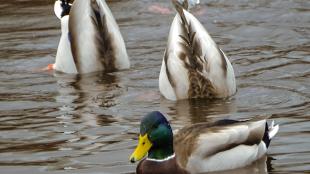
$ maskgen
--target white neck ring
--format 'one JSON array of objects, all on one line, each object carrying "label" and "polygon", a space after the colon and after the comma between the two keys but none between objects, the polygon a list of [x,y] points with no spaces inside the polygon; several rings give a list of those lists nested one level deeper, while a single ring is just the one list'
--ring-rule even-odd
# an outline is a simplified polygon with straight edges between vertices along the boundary
[{"label": "white neck ring", "polygon": [[146,160],[151,161],[158,162],[162,162],[167,161],[171,159],[175,158],[175,152],[174,154],[163,159],[158,159],[146,158]]}]

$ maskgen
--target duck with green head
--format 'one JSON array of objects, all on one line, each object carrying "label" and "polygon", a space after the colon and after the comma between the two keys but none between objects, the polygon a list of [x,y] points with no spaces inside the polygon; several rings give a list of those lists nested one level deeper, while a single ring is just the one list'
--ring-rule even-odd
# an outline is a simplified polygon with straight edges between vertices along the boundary
[{"label": "duck with green head", "polygon": [[141,161],[137,168],[137,174],[162,173],[170,173],[187,174],[188,172],[178,166],[176,160],[173,147],[173,133],[170,125],[166,118],[159,112],[152,112],[147,115],[141,120],[139,140],[138,146],[132,155],[131,154],[130,161],[133,163],[140,160],[147,154],[148,154],[147,158]]},{"label": "duck with green head", "polygon": [[212,123],[201,123],[188,126],[180,130],[174,136],[170,125],[166,118],[159,112],[155,111],[148,114],[141,120],[140,131],[138,146],[130,157],[132,163],[142,160],[138,165],[136,170],[137,174],[184,174],[208,172],[234,169],[246,166],[259,159],[266,153],[271,140],[278,131],[279,127],[272,122],[271,126],[268,125],[266,120],[252,120],[246,121],[226,120],[222,120]]}]

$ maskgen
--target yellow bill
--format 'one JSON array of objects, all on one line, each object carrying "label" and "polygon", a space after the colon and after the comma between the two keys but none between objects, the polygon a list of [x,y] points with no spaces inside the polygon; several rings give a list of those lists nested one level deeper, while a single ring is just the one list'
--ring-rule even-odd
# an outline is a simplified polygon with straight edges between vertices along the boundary
[{"label": "yellow bill", "polygon": [[146,134],[143,136],[139,135],[139,138],[138,145],[135,150],[130,157],[130,161],[133,163],[142,159],[148,152],[152,146],[152,144],[148,138],[147,134]]}]

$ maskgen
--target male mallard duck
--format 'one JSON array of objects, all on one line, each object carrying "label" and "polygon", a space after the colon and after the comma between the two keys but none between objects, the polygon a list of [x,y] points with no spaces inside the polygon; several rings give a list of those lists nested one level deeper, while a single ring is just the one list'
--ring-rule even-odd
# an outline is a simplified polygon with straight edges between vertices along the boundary
[{"label": "male mallard duck", "polygon": [[200,22],[190,13],[185,9],[188,9],[188,1],[186,0],[181,4],[176,0],[172,0],[178,12],[174,19],[171,27],[166,50],[164,56],[160,73],[159,82],[159,88],[164,97],[170,100],[175,100],[191,98],[225,98],[235,94],[236,88],[235,77],[233,67],[224,53],[216,44]]},{"label": "male mallard duck", "polygon": [[58,71],[75,74],[80,73],[88,73],[98,71],[103,71],[110,72],[116,70],[129,68],[130,64],[126,50],[124,41],[114,18],[109,8],[104,0],[75,0],[72,5],[66,0],[56,0],[54,7],[55,15],[61,20],[61,27],[62,33],[57,52],[55,63],[53,67]]},{"label": "male mallard duck", "polygon": [[159,112],[152,112],[144,117],[141,122],[139,140],[138,146],[130,158],[131,163],[141,160],[147,153],[147,158],[143,159],[137,167],[137,174],[179,174],[198,173],[233,169],[243,167],[250,164],[263,156],[266,152],[271,140],[278,132],[279,126],[274,126],[274,121],[269,128],[266,120],[254,121],[221,120],[214,123],[202,123],[189,126],[182,129],[174,136],[170,125],[166,118]]}]

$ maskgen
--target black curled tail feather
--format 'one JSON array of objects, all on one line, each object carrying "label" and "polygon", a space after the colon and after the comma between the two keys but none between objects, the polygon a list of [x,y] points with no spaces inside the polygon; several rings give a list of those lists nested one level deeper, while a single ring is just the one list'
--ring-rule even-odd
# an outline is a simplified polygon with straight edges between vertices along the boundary
[{"label": "black curled tail feather", "polygon": [[63,17],[67,15],[69,15],[71,8],[71,6],[67,0],[61,0],[61,6],[63,10],[61,14],[61,17]]},{"label": "black curled tail feather", "polygon": [[269,129],[268,124],[266,121],[265,132],[263,138],[264,144],[265,142],[267,149],[269,147],[271,140],[271,138],[269,136]]}]

